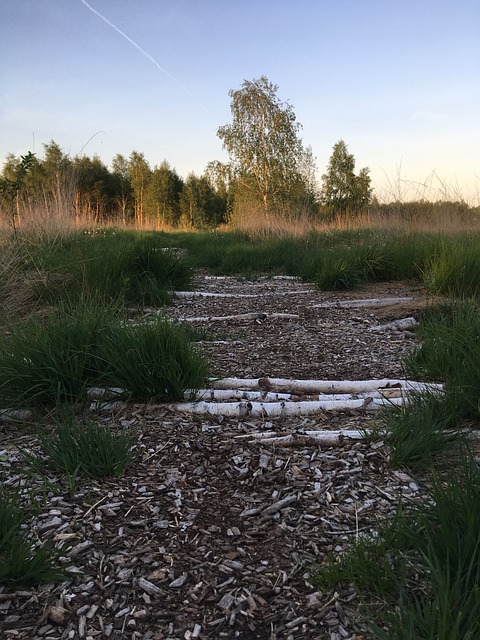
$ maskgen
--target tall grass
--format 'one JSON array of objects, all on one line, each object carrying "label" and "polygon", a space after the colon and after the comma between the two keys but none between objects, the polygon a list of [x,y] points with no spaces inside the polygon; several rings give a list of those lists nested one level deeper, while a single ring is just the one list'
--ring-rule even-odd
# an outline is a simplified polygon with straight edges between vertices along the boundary
[{"label": "tall grass", "polygon": [[467,452],[458,459],[454,474],[434,477],[432,486],[423,500],[404,508],[401,504],[391,519],[379,524],[376,537],[361,539],[348,551],[325,567],[318,567],[312,580],[321,588],[336,588],[345,581],[355,585],[362,598],[362,609],[370,637],[380,640],[462,640],[480,637],[480,512],[477,507],[480,499],[480,474],[476,463]]},{"label": "tall grass", "polygon": [[434,253],[427,260],[423,270],[423,281],[428,291],[432,293],[455,297],[480,297],[480,254],[478,237],[468,235],[462,237],[462,243],[456,243],[444,241]]},{"label": "tall grass", "polygon": [[9,334],[0,334],[0,405],[14,407],[37,406],[74,402],[85,397],[86,387],[104,384],[123,387],[128,393],[137,397],[164,400],[180,399],[185,388],[199,388],[207,377],[207,365],[205,359],[195,351],[183,329],[158,318],[154,323],[129,326],[120,321],[111,307],[89,301],[72,307],[66,304],[43,320],[33,319],[24,325],[13,327]]},{"label": "tall grass", "polygon": [[480,638],[480,512],[478,508],[480,497],[480,475],[477,464],[470,455],[465,455],[447,481],[443,478],[435,478],[429,498],[420,504],[406,524],[416,551],[416,570],[423,579],[423,589],[411,590],[404,582],[401,587],[400,604],[397,615],[389,616],[387,633],[377,629],[376,637],[386,640],[391,637],[400,640],[419,639],[462,640]]},{"label": "tall grass", "polygon": [[466,300],[459,300],[451,303],[431,308],[423,317],[418,330],[421,346],[405,359],[406,374],[416,378],[422,377],[430,379],[442,380],[446,381],[446,392],[444,400],[445,413],[455,416],[457,421],[468,420],[478,420],[480,416],[480,308],[478,302]]},{"label": "tall grass", "polygon": [[137,234],[111,230],[86,232],[65,238],[50,252],[40,252],[35,256],[37,263],[41,264],[44,275],[44,281],[38,283],[37,288],[40,299],[49,302],[56,301],[68,292],[69,298],[88,295],[108,299],[121,299],[131,304],[148,305],[163,304],[169,300],[171,292],[177,289],[188,289],[192,287],[193,273],[188,264],[173,252],[166,250],[162,243],[162,236],[154,234]]}]

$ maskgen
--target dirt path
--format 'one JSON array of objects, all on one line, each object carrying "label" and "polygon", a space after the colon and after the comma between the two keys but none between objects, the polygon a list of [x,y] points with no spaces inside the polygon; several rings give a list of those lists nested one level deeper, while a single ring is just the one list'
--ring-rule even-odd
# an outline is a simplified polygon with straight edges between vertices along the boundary
[{"label": "dirt path", "polygon": [[[9,639],[125,638],[146,640],[177,640],[203,638],[252,640],[365,639],[355,612],[356,594],[350,587],[338,593],[320,592],[312,577],[330,555],[337,554],[359,535],[372,535],[376,517],[394,510],[399,496],[413,497],[421,490],[414,480],[388,466],[388,452],[382,443],[344,442],[332,448],[311,444],[289,448],[261,445],[249,436],[253,432],[364,426],[372,417],[360,411],[330,413],[317,416],[263,420],[183,416],[158,408],[132,404],[102,418],[114,428],[138,433],[138,458],[119,481],[105,482],[78,481],[76,494],[71,498],[64,482],[53,473],[48,481],[21,478],[16,445],[33,446],[33,434],[1,424],[0,478],[7,486],[27,482],[39,500],[39,510],[32,519],[32,534],[37,541],[50,541],[63,550],[65,565],[77,567],[77,579],[17,593],[0,586],[0,636]],[[354,294],[325,294],[293,280],[244,280],[202,277],[197,284],[200,291],[237,294],[233,297],[179,298],[166,312],[170,317],[219,316],[257,312],[267,314],[266,319],[201,322],[217,341],[204,341],[198,346],[210,356],[213,376],[354,379],[402,377],[401,359],[415,345],[415,338],[401,332],[371,332],[369,327],[416,313],[425,304],[418,292],[403,284],[382,284]],[[413,303],[378,309],[315,308],[315,304],[350,298],[413,296]],[[269,316],[275,313],[296,314],[296,319],[280,319]]]}]

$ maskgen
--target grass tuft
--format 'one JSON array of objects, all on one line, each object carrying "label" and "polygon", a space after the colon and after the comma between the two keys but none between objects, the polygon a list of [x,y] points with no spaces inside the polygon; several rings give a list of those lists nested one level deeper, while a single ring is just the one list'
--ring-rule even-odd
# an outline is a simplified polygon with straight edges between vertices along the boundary
[{"label": "grass tuft", "polygon": [[154,322],[135,325],[121,324],[111,306],[84,302],[75,307],[63,305],[57,313],[49,315],[46,320],[33,319],[27,324],[13,328],[10,334],[0,334],[0,401],[3,406],[26,407],[71,403],[84,398],[88,386],[119,386],[138,398],[170,401],[182,399],[185,388],[197,388],[203,385],[207,375],[207,363],[203,356],[194,349],[186,332],[180,327],[158,318]]},{"label": "grass tuft", "polygon": [[28,588],[40,584],[65,579],[66,573],[58,564],[58,554],[47,546],[35,547],[27,537],[22,527],[26,515],[23,510],[19,508],[19,496],[18,492],[6,493],[3,489],[0,493],[0,584],[7,584],[20,588]]}]

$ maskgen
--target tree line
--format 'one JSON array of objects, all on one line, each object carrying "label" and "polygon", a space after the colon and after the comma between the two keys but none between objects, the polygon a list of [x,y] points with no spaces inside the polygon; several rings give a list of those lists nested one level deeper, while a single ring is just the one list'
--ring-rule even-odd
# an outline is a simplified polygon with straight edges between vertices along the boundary
[{"label": "tree line", "polygon": [[0,205],[2,214],[15,229],[20,219],[22,207],[26,202],[56,203],[57,207],[67,206],[76,223],[99,224],[110,222],[126,225],[168,227],[178,226],[195,228],[216,227],[253,210],[257,216],[268,217],[288,213],[315,216],[359,211],[372,201],[372,191],[368,168],[355,173],[355,160],[343,140],[336,142],[320,189],[317,184],[315,160],[311,148],[304,146],[299,134],[301,129],[291,105],[277,97],[278,87],[263,76],[256,80],[244,82],[240,89],[230,91],[232,122],[219,128],[217,134],[229,156],[228,163],[210,162],[201,176],[190,173],[184,180],[165,159],[159,166],[151,167],[142,152],[134,151],[127,157],[117,153],[109,169],[98,156],[89,157],[83,154],[72,158],[53,140],[44,145],[44,153],[41,159],[31,152],[23,156],[8,155],[0,177]]}]

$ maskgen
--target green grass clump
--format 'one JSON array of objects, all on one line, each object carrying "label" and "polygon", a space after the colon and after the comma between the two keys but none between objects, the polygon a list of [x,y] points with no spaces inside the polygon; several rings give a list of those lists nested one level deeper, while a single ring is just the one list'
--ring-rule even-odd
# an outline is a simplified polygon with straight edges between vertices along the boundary
[{"label": "green grass clump", "polygon": [[84,398],[87,386],[122,386],[126,393],[140,398],[170,401],[182,399],[185,388],[197,388],[203,385],[207,375],[207,365],[204,357],[192,347],[188,336],[182,328],[161,319],[135,326],[121,322],[112,308],[99,303],[85,302],[76,306],[65,305],[44,320],[34,319],[22,326],[13,327],[10,334],[0,334],[0,402],[3,406],[26,407],[71,403]]},{"label": "green grass clump", "polygon": [[422,274],[425,287],[430,293],[458,298],[480,297],[480,250],[477,236],[464,236],[460,242],[456,242],[444,240],[439,244],[438,250],[431,254],[425,264]]},{"label": "green grass clump", "polygon": [[73,494],[76,480],[79,475],[87,476],[93,478],[120,477],[134,458],[133,446],[135,437],[124,434],[114,434],[108,427],[100,425],[91,418],[77,419],[72,411],[67,411],[63,409],[60,413],[61,418],[57,420],[53,429],[42,427],[38,428],[38,436],[40,443],[41,453],[37,454],[30,451],[20,451],[32,470],[43,473],[48,467],[66,474],[71,494]]},{"label": "green grass clump", "polygon": [[407,358],[405,364],[407,375],[417,378],[422,377],[430,379],[442,380],[446,382],[446,391],[444,402],[446,413],[456,416],[457,421],[468,420],[479,420],[480,413],[480,310],[477,302],[466,300],[433,307],[423,316],[417,333],[423,344]]},{"label": "green grass clump", "polygon": [[459,426],[456,413],[452,412],[444,397],[432,393],[411,398],[407,405],[388,408],[382,416],[382,431],[392,449],[390,457],[390,464],[396,467],[405,467],[412,470],[417,469],[427,469],[440,462],[447,463],[464,439],[464,435]]},{"label": "green grass clump", "polygon": [[412,589],[406,581],[402,585],[398,615],[388,617],[389,633],[378,632],[376,637],[384,639],[393,638],[400,640],[419,639],[462,640],[480,638],[480,511],[478,507],[480,499],[480,473],[475,460],[469,455],[465,455],[453,473],[446,478],[435,478],[428,499],[418,506],[407,525],[416,551],[416,570],[422,581],[422,588]]},{"label": "green grass clump", "polygon": [[65,579],[65,571],[58,566],[58,556],[53,550],[45,546],[35,547],[27,537],[22,527],[27,515],[19,506],[19,492],[8,493],[0,489],[0,584],[8,584],[18,588],[28,588],[43,583]]},{"label": "green grass clump", "polygon": [[135,234],[131,232],[110,231],[94,235],[77,233],[66,237],[46,250],[42,248],[36,251],[33,258],[36,264],[41,266],[44,277],[36,283],[37,294],[43,302],[56,302],[67,294],[70,299],[89,296],[109,300],[122,300],[130,304],[145,305],[159,305],[168,302],[172,291],[191,289],[194,272],[184,259],[164,246],[162,234]]},{"label": "green grass clump", "polygon": [[480,638],[480,511],[478,507],[480,496],[480,474],[474,459],[467,453],[458,459],[455,474],[436,476],[426,497],[405,509],[400,506],[392,519],[379,526],[377,537],[359,541],[335,561],[330,561],[326,567],[318,567],[312,580],[321,588],[336,588],[343,583],[354,584],[361,596],[362,608],[372,637],[381,640],[462,640]]},{"label": "green grass clump", "polygon": [[38,432],[42,450],[51,466],[72,476],[81,473],[94,478],[111,477],[119,478],[133,459],[132,447],[134,442],[133,438],[123,434],[114,435],[108,428],[100,426],[92,419],[79,422],[69,421],[57,424],[53,433],[43,429]]},{"label": "green grass clump", "polygon": [[398,597],[400,592],[401,577],[405,574],[407,559],[406,551],[409,545],[408,534],[404,527],[404,516],[401,502],[394,517],[388,522],[377,522],[374,534],[359,536],[353,545],[341,555],[334,558],[330,557],[325,566],[318,566],[313,575],[313,582],[323,589],[335,589],[342,584],[354,584],[360,594],[368,594],[368,598],[374,597],[384,601]]},{"label": "green grass clump", "polygon": [[162,401],[182,400],[185,389],[190,388],[195,389],[204,385],[207,377],[207,363],[201,354],[193,348],[188,331],[161,318],[156,318],[153,322],[127,326],[112,325],[101,335],[100,350],[102,358],[108,365],[102,373],[102,379],[107,385],[125,388],[132,396]]}]

